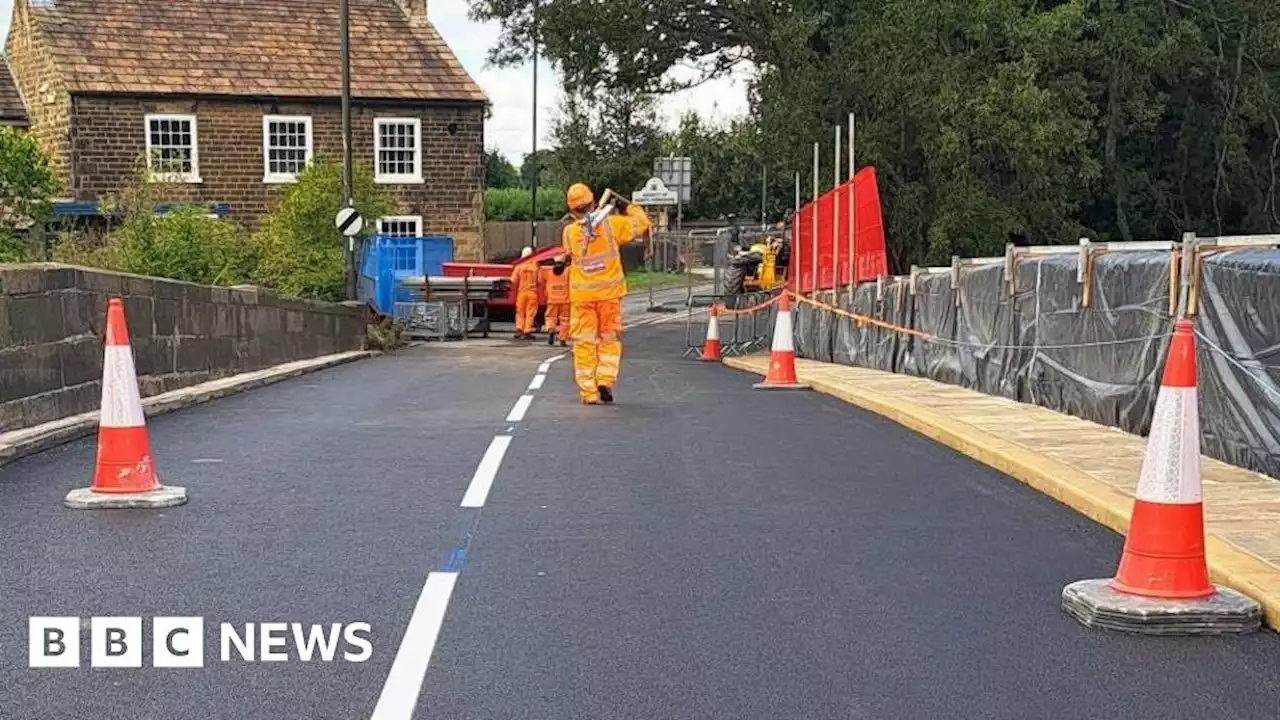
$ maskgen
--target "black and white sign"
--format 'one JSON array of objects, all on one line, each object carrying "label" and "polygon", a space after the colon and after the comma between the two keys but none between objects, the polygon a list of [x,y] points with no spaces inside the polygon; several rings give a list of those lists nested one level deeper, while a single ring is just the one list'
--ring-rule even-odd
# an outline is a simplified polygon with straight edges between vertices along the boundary
[{"label": "black and white sign", "polygon": [[649,179],[643,188],[634,192],[631,197],[631,201],[643,206],[665,206],[677,204],[679,198],[677,192],[668,188],[661,179],[655,177]]},{"label": "black and white sign", "polygon": [[342,208],[338,213],[335,220],[335,224],[339,231],[345,236],[352,237],[358,234],[363,228],[363,219],[356,209],[352,207]]}]

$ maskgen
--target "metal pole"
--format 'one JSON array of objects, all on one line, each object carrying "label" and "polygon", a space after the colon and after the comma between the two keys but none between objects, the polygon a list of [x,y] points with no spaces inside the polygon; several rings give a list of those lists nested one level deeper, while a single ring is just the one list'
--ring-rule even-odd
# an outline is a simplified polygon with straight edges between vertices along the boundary
[{"label": "metal pole", "polygon": [[849,248],[849,284],[850,302],[852,303],[857,283],[856,203],[855,198],[856,184],[855,180],[856,172],[855,147],[855,116],[851,112],[848,119],[849,123],[848,138],[849,145],[848,156],[848,169],[849,179],[851,183],[848,202],[849,224],[848,244]]},{"label": "metal pole", "polygon": [[[342,207],[352,207],[352,171],[351,102],[349,48],[349,0],[340,0],[340,44],[342,137],[343,147]],[[348,300],[356,300],[355,253],[355,236],[348,238],[345,268],[345,293]]]},{"label": "metal pole", "polygon": [[795,172],[795,191],[794,212],[799,214],[801,206],[801,191],[800,172]]},{"label": "metal pole", "polygon": [[841,150],[841,128],[838,124],[835,128],[834,158],[833,173],[834,173],[833,190],[833,221],[832,234],[833,254],[832,263],[833,275],[832,298],[833,304],[838,304],[839,282],[839,251],[838,234],[840,222],[840,210],[838,200],[838,192],[841,170],[840,164]]},{"label": "metal pole", "polygon": [[815,142],[813,146],[813,169],[812,178],[814,213],[812,227],[812,249],[811,256],[812,260],[811,273],[813,283],[811,296],[816,298],[819,286],[818,277],[819,252],[818,250],[819,232],[818,228],[819,210],[817,203],[819,195],[820,149],[820,142]]},{"label": "metal pole", "polygon": [[767,166],[762,166],[761,202],[761,214],[760,219],[762,230],[764,229],[767,222],[766,198],[767,196]]},{"label": "metal pole", "polygon": [[537,37],[538,27],[538,8],[539,0],[533,0],[533,21],[531,33],[532,62],[533,66],[532,105],[532,146],[530,161],[533,165],[531,177],[531,215],[530,224],[531,236],[530,247],[536,247],[537,243],[536,231],[537,225],[537,214],[536,203],[539,180],[539,163],[537,159],[537,154],[538,75],[537,71],[538,57]]}]

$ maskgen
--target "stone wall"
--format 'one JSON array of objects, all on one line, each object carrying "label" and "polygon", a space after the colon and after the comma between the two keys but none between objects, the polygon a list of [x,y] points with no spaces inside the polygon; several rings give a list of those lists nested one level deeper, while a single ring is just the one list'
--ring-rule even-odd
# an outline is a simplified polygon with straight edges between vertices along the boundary
[{"label": "stone wall", "polygon": [[222,377],[301,359],[361,349],[365,343],[363,310],[346,305],[287,299],[256,287],[222,288],[52,264],[0,265],[0,433],[96,409],[99,405],[107,300],[113,296],[123,297],[142,395],[148,396]]}]

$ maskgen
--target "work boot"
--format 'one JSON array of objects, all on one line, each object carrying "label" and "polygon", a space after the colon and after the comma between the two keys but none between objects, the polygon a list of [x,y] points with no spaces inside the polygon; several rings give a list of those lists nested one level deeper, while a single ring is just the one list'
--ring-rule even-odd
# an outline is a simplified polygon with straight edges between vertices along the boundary
[{"label": "work boot", "polygon": [[547,342],[548,346],[554,346],[555,338],[554,333],[549,333]]},{"label": "work boot", "polygon": [[596,405],[600,404],[600,398],[593,396],[582,396],[581,399],[582,404],[587,405]]},{"label": "work boot", "polygon": [[567,341],[563,339],[559,341],[560,346],[563,347],[567,347]]},{"label": "work boot", "polygon": [[610,387],[604,386],[598,386],[598,390],[601,401],[607,404],[613,404],[614,398]]}]

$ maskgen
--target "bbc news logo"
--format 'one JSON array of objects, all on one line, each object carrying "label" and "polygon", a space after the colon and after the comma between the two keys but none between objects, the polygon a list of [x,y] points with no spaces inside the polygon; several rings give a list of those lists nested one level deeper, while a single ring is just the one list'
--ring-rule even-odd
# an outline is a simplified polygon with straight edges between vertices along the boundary
[{"label": "bbc news logo", "polygon": [[[332,662],[339,658],[347,662],[359,663],[367,661],[372,655],[369,623],[309,625],[298,623],[267,622],[243,624],[221,623],[218,629],[218,656],[221,662],[286,662],[290,660]],[[143,668],[143,648],[146,643],[142,617],[91,617],[89,621],[89,665],[95,668]],[[205,622],[203,617],[153,617],[151,621],[151,668],[200,668],[205,666]],[[82,620],[76,617],[29,617],[29,668],[75,668],[81,665]]]}]

